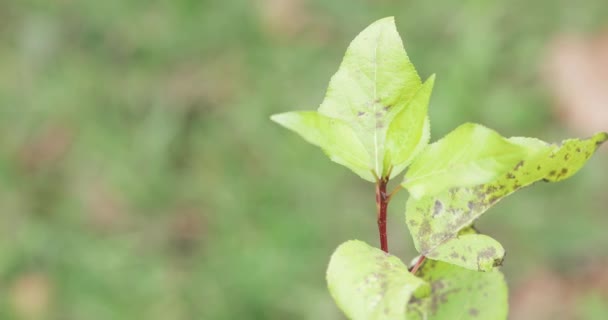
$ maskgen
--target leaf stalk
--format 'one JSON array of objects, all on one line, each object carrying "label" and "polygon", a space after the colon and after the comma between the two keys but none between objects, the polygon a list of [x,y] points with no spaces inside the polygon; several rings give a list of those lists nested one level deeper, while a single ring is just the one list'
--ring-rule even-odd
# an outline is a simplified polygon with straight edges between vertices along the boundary
[{"label": "leaf stalk", "polygon": [[381,249],[388,254],[387,220],[387,212],[388,204],[390,200],[390,196],[387,194],[386,189],[388,181],[388,177],[384,177],[377,180],[376,187],[376,196],[377,218],[377,222],[379,233],[380,243]]}]

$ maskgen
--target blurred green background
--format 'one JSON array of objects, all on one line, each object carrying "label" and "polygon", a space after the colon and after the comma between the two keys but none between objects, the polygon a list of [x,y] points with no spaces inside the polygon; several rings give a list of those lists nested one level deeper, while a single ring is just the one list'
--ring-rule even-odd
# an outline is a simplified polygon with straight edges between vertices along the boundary
[{"label": "blurred green background", "polygon": [[[324,273],[331,252],[340,243],[353,237],[377,245],[373,186],[326,159],[322,152],[269,121],[269,114],[298,109],[315,109],[350,40],[368,24],[384,16],[394,15],[409,54],[422,77],[438,74],[430,108],[433,140],[466,121],[480,122],[506,135],[535,136],[552,142],[581,134],[566,127],[553,110],[554,100],[543,81],[541,69],[549,42],[560,33],[594,34],[608,26],[608,5],[605,0],[569,1],[356,1],[350,0],[168,1],[4,0],[0,2],[0,319],[344,319],[326,291]],[[608,313],[608,214],[608,154],[600,151],[578,175],[560,184],[539,184],[503,201],[480,221],[480,229],[501,241],[508,252],[503,270],[511,286],[513,318],[526,319],[600,319]],[[415,256],[403,216],[407,195],[402,191],[392,203],[389,214],[390,249],[407,262]],[[549,294],[548,311],[568,307],[568,313],[531,316],[525,304]],[[543,308],[534,302],[534,312]]]}]

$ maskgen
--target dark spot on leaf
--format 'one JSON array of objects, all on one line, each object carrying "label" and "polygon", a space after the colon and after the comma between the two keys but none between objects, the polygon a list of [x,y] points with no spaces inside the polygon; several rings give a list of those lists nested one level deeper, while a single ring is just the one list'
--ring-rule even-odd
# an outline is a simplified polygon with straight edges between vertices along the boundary
[{"label": "dark spot on leaf", "polygon": [[548,176],[550,177],[555,176],[557,172],[554,170],[553,170],[549,172]]},{"label": "dark spot on leaf", "polygon": [[537,170],[541,170],[541,166],[539,164],[537,167]]},{"label": "dark spot on leaf", "polygon": [[496,249],[493,247],[488,247],[480,252],[478,256],[479,257],[483,259],[488,259],[493,258],[496,254]]},{"label": "dark spot on leaf", "polygon": [[461,256],[461,260],[466,263],[467,260],[465,256],[463,256],[465,255]]},{"label": "dark spot on leaf", "polygon": [[376,124],[376,128],[379,129],[383,128],[384,127],[384,123],[381,121],[377,121]]},{"label": "dark spot on leaf", "polygon": [[473,308],[469,309],[469,315],[470,315],[474,317],[476,317],[479,313],[479,311],[477,309]]},{"label": "dark spot on leaf", "polygon": [[430,234],[431,230],[431,226],[429,221],[428,220],[424,220],[419,230],[419,235],[422,236],[427,236]]},{"label": "dark spot on leaf", "polygon": [[433,217],[435,217],[440,214],[443,208],[443,203],[438,200],[436,200],[434,204],[433,215]]},{"label": "dark spot on leaf", "polygon": [[500,196],[496,195],[494,195],[488,199],[489,204],[493,204],[497,202],[500,198]]},{"label": "dark spot on leaf", "polygon": [[380,112],[376,112],[375,114],[376,118],[380,118],[383,117],[384,113]]},{"label": "dark spot on leaf", "polygon": [[515,179],[515,175],[510,172],[508,173],[507,174],[507,179]]},{"label": "dark spot on leaf", "polygon": [[488,195],[495,192],[497,189],[496,187],[492,185],[488,185],[488,186],[485,191],[486,194]]},{"label": "dark spot on leaf", "polygon": [[457,252],[452,252],[450,255],[450,257],[455,259],[459,257],[457,256],[459,256]]},{"label": "dark spot on leaf", "polygon": [[503,262],[503,259],[499,258],[498,258],[494,260],[492,265],[493,267],[497,267],[502,266]]},{"label": "dark spot on leaf", "polygon": [[569,152],[568,154],[567,152],[564,156],[564,160],[567,160],[565,161],[569,160],[570,156]]},{"label": "dark spot on leaf", "polygon": [[431,289],[433,293],[437,293],[436,292],[445,288],[445,284],[440,280],[433,282],[431,286]]},{"label": "dark spot on leaf", "polygon": [[474,210],[475,206],[473,202],[471,201],[470,200],[467,204],[468,207],[470,211]]},{"label": "dark spot on leaf", "polygon": [[361,116],[365,115],[365,112],[361,111],[360,110],[357,114],[357,116],[361,117]]},{"label": "dark spot on leaf", "polygon": [[387,106],[386,106],[382,109],[385,111],[387,111],[393,106],[389,105]]},{"label": "dark spot on leaf", "polygon": [[563,175],[567,174],[568,170],[567,168],[562,168],[561,173]]},{"label": "dark spot on leaf", "polygon": [[418,222],[414,220],[409,220],[408,223],[410,226],[414,227],[418,226]]},{"label": "dark spot on leaf", "polygon": [[514,168],[515,172],[516,171],[524,165],[524,161],[522,159],[521,161],[517,163],[517,164]]},{"label": "dark spot on leaf", "polygon": [[494,247],[489,247],[485,249],[478,253],[477,258],[477,262],[479,271],[482,271],[482,265],[485,261],[490,260],[492,261],[492,266],[498,266],[502,264],[502,258],[494,258],[495,254],[496,256],[496,251]]},{"label": "dark spot on leaf", "polygon": [[580,153],[581,151],[580,147],[577,147],[576,150],[576,152]]}]

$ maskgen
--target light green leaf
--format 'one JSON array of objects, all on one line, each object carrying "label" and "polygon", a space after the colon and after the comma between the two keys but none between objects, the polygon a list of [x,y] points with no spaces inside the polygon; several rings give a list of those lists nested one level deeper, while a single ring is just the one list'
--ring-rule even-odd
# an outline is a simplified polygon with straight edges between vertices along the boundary
[{"label": "light green leaf", "polygon": [[430,123],[427,114],[430,97],[434,84],[435,77],[433,74],[422,86],[411,101],[397,114],[389,126],[386,138],[386,154],[384,160],[384,168],[392,168],[391,174],[391,178],[401,173],[424,148],[428,144],[430,137]]},{"label": "light green leaf", "polygon": [[403,263],[396,257],[372,247],[361,241],[352,240],[344,243],[338,247],[332,256],[327,271],[327,279],[330,292],[337,304],[349,319],[362,320],[405,319],[406,306],[411,297],[423,298],[429,294],[430,288],[425,282],[411,274]]},{"label": "light green leaf", "polygon": [[[428,143],[429,127],[427,116],[428,103],[433,83],[433,77],[423,86],[417,73],[407,55],[395,26],[394,19],[390,17],[376,21],[360,33],[351,43],[338,70],[331,79],[325,98],[317,111],[320,115],[341,123],[350,128],[347,141],[329,138],[318,138],[317,140],[333,140],[337,143],[324,147],[325,152],[331,155],[342,154],[337,162],[346,166],[367,180],[374,181],[370,176],[387,177],[389,173],[393,176],[402,171],[411,160],[415,153]],[[327,126],[315,130],[309,127],[301,128],[297,132],[304,136],[332,136],[334,132],[326,132]],[[362,163],[364,157],[357,157],[356,161],[343,155],[356,144],[357,150],[349,153],[360,155],[367,154],[366,162]],[[363,174],[361,170],[370,171]],[[315,131],[312,135],[307,131]],[[358,143],[354,143],[355,137]]]},{"label": "light green leaf", "polygon": [[342,121],[325,116],[313,111],[303,111],[299,112],[291,112],[273,115],[272,120],[295,132],[302,136],[305,140],[314,145],[321,147],[331,160],[347,167],[356,173],[364,179],[373,182],[374,178],[369,167],[370,159],[369,155],[350,127]]},{"label": "light green leaf", "polygon": [[490,237],[480,234],[469,234],[465,235],[459,235],[455,238],[449,239],[436,249],[428,253],[427,258],[443,261],[469,269],[481,271],[488,271],[497,266],[501,265],[505,255],[505,251],[500,243]]},{"label": "light green leaf", "polygon": [[[571,176],[579,170],[601,144],[608,139],[608,134],[600,133],[589,139],[584,140],[574,139],[565,141],[560,145],[548,144],[536,139],[524,138],[511,138],[510,141],[526,149],[526,154],[509,170],[490,182],[468,187],[455,187],[433,196],[425,196],[418,199],[411,197],[408,201],[406,209],[406,222],[414,241],[416,248],[422,255],[435,257],[439,260],[450,261],[444,256],[438,256],[435,251],[446,251],[442,246],[456,238],[463,229],[467,228],[489,208],[508,195],[521,188],[540,180],[551,181],[559,181]],[[475,260],[477,256],[473,254],[465,258]]]},{"label": "light green leaf", "polygon": [[440,140],[430,145],[416,158],[408,171],[402,184],[414,197],[419,198],[424,195],[431,196],[449,188],[457,186],[471,186],[491,181],[515,165],[525,154],[526,150],[520,146],[507,140],[494,131],[477,124],[468,123],[460,126]]},{"label": "light green leaf", "polygon": [[432,289],[429,297],[420,299],[416,298],[410,300],[407,313],[408,319],[451,320],[486,319],[496,320],[507,319],[508,309],[508,292],[504,277],[498,270],[482,273],[465,269],[451,264],[428,259],[416,274],[430,284]]}]

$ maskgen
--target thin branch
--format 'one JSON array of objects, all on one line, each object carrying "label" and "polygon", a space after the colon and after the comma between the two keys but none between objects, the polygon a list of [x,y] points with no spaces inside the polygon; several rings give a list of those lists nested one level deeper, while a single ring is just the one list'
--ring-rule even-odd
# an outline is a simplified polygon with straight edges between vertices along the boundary
[{"label": "thin branch", "polygon": [[376,185],[376,195],[377,217],[377,223],[379,232],[380,244],[382,250],[388,253],[387,224],[387,216],[388,198],[386,192],[386,188],[388,180],[387,178],[381,178]]}]

